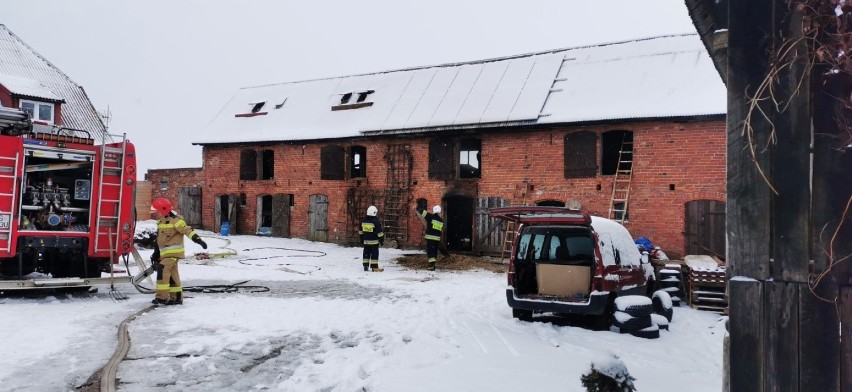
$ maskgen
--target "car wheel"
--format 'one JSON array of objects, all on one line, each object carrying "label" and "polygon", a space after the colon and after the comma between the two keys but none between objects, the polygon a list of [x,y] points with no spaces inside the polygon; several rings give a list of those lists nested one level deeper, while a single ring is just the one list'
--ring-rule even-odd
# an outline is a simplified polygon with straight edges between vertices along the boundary
[{"label": "car wheel", "polygon": [[651,299],[641,295],[629,295],[625,296],[622,296],[615,299],[615,310],[627,313],[628,314],[633,317],[646,317],[653,313],[653,308]]},{"label": "car wheel", "polygon": [[521,309],[514,309],[513,307],[512,312],[513,317],[522,321],[532,321],[533,310]]},{"label": "car wheel", "polygon": [[669,293],[663,290],[658,290],[653,294],[652,299],[653,309],[654,313],[664,316],[669,322],[672,320],[673,314],[673,301]]}]

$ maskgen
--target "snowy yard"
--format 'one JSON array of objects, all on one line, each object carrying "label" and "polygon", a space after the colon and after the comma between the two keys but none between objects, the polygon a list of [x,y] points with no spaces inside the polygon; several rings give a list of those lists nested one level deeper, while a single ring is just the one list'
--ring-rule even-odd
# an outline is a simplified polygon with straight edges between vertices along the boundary
[{"label": "snowy yard", "polygon": [[[654,340],[542,321],[530,323],[513,319],[505,298],[506,275],[485,271],[441,271],[429,272],[404,269],[391,261],[404,252],[393,249],[381,249],[382,274],[362,271],[360,249],[301,240],[242,236],[217,237],[211,232],[201,232],[210,246],[210,254],[221,253],[228,239],[237,256],[181,262],[183,287],[240,283],[269,287],[269,292],[212,294],[187,292],[184,306],[162,307],[143,315],[130,324],[131,349],[118,371],[120,391],[252,391],[583,391],[580,378],[593,360],[612,352],[624,361],[639,391],[720,391],[722,386],[722,359],[723,319],[716,314],[683,307],[676,308],[670,329]],[[128,301],[113,301],[104,286],[98,294],[38,298],[0,297],[0,336],[0,389],[8,391],[72,391],[108,361],[115,348],[118,323],[149,304],[153,294],[139,294],[131,285],[121,285]],[[188,254],[202,249],[187,241]]]}]

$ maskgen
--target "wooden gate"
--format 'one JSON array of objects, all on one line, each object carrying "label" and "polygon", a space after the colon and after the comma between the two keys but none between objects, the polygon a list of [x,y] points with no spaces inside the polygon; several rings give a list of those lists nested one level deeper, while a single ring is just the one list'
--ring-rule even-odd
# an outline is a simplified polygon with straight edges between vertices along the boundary
[{"label": "wooden gate", "polygon": [[286,194],[274,194],[272,202],[272,231],[271,235],[274,237],[290,237],[290,195]]},{"label": "wooden gate", "polygon": [[200,186],[192,186],[190,187],[182,187],[179,189],[178,202],[178,206],[180,213],[184,218],[185,222],[190,226],[194,228],[198,228],[202,227],[201,203],[202,189]]},{"label": "wooden gate", "polygon": [[724,202],[712,200],[696,200],[685,203],[685,255],[708,255],[725,258],[725,229],[726,219]]},{"label": "wooden gate", "polygon": [[508,206],[510,204],[508,199],[497,197],[482,197],[477,200],[477,205],[475,209],[474,224],[474,235],[475,239],[473,251],[484,253],[492,253],[497,254],[501,253],[505,224],[503,220],[490,217],[488,214],[491,208]]},{"label": "wooden gate", "polygon": [[309,215],[308,240],[315,241],[326,242],[328,239],[327,218],[328,208],[328,196],[320,194],[310,195]]}]

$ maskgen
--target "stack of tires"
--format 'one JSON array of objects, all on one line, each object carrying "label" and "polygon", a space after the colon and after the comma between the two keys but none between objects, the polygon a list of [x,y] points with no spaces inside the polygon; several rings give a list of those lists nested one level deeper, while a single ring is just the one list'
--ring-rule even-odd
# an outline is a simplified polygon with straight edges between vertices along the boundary
[{"label": "stack of tires", "polygon": [[665,291],[670,295],[674,307],[675,306],[680,306],[681,300],[683,297],[682,273],[681,272],[680,265],[676,264],[667,264],[664,268],[659,271],[659,289]]},{"label": "stack of tires", "polygon": [[652,298],[636,295],[624,296],[616,298],[614,303],[613,326],[618,328],[620,333],[628,333],[634,336],[650,339],[660,338],[660,329],[667,330],[673,314],[671,298],[665,291],[657,290]]}]

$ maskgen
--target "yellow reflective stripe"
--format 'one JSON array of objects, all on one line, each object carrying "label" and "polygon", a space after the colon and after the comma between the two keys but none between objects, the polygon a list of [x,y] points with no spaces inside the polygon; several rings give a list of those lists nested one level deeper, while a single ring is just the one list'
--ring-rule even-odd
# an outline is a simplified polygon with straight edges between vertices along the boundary
[{"label": "yellow reflective stripe", "polygon": [[162,291],[169,290],[169,284],[167,283],[163,284],[157,284],[156,286],[156,290],[158,291]]},{"label": "yellow reflective stripe", "polygon": [[372,223],[363,223],[361,224],[363,232],[373,232],[375,228],[375,225]]},{"label": "yellow reflective stripe", "polygon": [[436,230],[441,231],[443,227],[443,223],[438,221],[432,221],[432,228]]},{"label": "yellow reflective stripe", "polygon": [[375,245],[379,244],[379,241],[377,240],[365,240],[364,243],[366,245]]},{"label": "yellow reflective stripe", "polygon": [[436,263],[436,258],[429,258],[428,261],[430,263]]},{"label": "yellow reflective stripe", "polygon": [[190,238],[191,238],[196,234],[194,230],[192,230],[187,234],[185,235]]},{"label": "yellow reflective stripe", "polygon": [[363,233],[363,231],[359,230],[358,233],[360,235],[364,234]]},{"label": "yellow reflective stripe", "polygon": [[430,235],[425,235],[425,239],[429,240],[440,241],[440,236]]},{"label": "yellow reflective stripe", "polygon": [[175,227],[175,225],[174,224],[166,223],[158,223],[157,225],[158,229],[170,229]]},{"label": "yellow reflective stripe", "polygon": [[172,293],[182,292],[182,286],[171,286],[173,287],[169,287],[168,290],[171,294]]},{"label": "yellow reflective stripe", "polygon": [[181,245],[172,245],[168,246],[160,247],[161,251],[166,250],[168,250],[182,248],[184,247]]},{"label": "yellow reflective stripe", "polygon": [[384,235],[384,233],[382,232],[378,234],[378,237],[383,237]]},{"label": "yellow reflective stripe", "polygon": [[419,213],[420,216],[425,218],[426,214],[427,214],[426,210],[424,210]]},{"label": "yellow reflective stripe", "polygon": [[172,254],[176,254],[183,253],[185,248],[181,247],[180,248],[165,250],[161,250],[160,255],[161,253],[161,257],[164,257]]},{"label": "yellow reflective stripe", "polygon": [[175,228],[177,229],[188,226],[184,220],[180,219],[174,225]]}]

